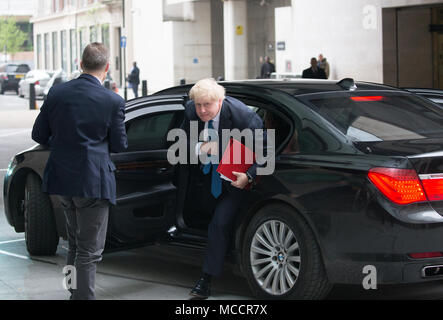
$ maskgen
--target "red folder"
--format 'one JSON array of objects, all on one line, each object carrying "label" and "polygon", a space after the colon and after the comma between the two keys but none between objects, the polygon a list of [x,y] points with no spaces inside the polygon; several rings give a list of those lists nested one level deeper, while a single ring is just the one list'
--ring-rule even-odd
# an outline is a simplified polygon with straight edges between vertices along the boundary
[{"label": "red folder", "polygon": [[217,169],[217,172],[229,179],[235,182],[238,178],[231,172],[246,173],[249,169],[255,162],[255,155],[253,151],[245,146],[237,140],[231,138],[229,145],[228,145]]}]

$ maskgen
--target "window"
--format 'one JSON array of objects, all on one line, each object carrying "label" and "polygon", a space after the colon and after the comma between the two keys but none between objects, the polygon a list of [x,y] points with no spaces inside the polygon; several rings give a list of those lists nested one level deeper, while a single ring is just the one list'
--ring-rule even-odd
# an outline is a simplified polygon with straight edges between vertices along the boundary
[{"label": "window", "polygon": [[79,35],[80,51],[80,57],[82,56],[83,52],[87,45],[86,30],[87,29],[83,28],[79,31]]},{"label": "window", "polygon": [[169,112],[153,115],[149,115],[143,118],[138,118],[133,120],[129,123],[127,128],[128,146],[127,152],[158,150],[163,150],[168,148],[167,135],[171,127],[175,112]]},{"label": "window", "polygon": [[55,70],[59,68],[59,61],[58,56],[59,58],[58,51],[58,32],[53,32],[52,35],[52,47],[53,65],[53,69]]},{"label": "window", "polygon": [[40,69],[41,67],[41,59],[42,53],[41,38],[41,34],[37,35],[37,68]]},{"label": "window", "polygon": [[77,50],[77,42],[76,31],[73,29],[71,29],[70,32],[70,60],[71,64],[70,67],[71,72],[72,72],[78,69]]},{"label": "window", "polygon": [[97,42],[98,40],[97,27],[95,26],[91,26],[90,29],[90,43]]},{"label": "window", "polygon": [[6,68],[6,73],[16,73],[18,66],[19,65],[7,65]]},{"label": "window", "polygon": [[410,94],[392,93],[367,93],[363,96],[356,96],[342,93],[327,96],[329,97],[314,97],[308,98],[312,108],[344,134],[354,140],[368,142],[431,138],[440,137],[443,132],[441,124],[443,120],[443,112],[429,103]]},{"label": "window", "polygon": [[102,42],[106,48],[110,49],[110,31],[109,24],[106,24],[102,26]]},{"label": "window", "polygon": [[61,59],[62,65],[62,69],[66,71],[67,69],[67,33],[64,29],[62,32],[61,30],[61,54],[62,58]]},{"label": "window", "polygon": [[16,73],[20,73],[25,74],[29,72],[30,71],[30,67],[26,64],[22,64],[17,67]]},{"label": "window", "polygon": [[46,69],[50,69],[50,42],[49,33],[45,33],[44,35],[45,51],[45,67]]}]

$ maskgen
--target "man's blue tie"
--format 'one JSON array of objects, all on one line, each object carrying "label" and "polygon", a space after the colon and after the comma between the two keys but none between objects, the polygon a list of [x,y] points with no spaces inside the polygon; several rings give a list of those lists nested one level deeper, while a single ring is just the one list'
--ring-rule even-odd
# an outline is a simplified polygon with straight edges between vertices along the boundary
[{"label": "man's blue tie", "polygon": [[[221,195],[222,191],[222,181],[220,176],[218,172],[217,173],[218,164],[214,164],[208,163],[203,168],[203,174],[208,175],[212,168],[211,188],[211,192],[212,194],[216,199]],[[215,121],[211,120],[210,120],[208,125],[208,129],[213,130],[214,130],[213,122]],[[209,134],[209,141],[211,141],[211,138]]]}]

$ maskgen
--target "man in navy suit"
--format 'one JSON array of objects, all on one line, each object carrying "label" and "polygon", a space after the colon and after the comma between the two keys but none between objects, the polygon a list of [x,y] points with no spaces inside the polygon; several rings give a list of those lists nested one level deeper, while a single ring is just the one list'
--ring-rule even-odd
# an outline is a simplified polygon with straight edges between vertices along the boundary
[{"label": "man in navy suit", "polygon": [[[241,130],[250,129],[254,132],[258,129],[263,129],[263,123],[260,117],[243,103],[235,98],[225,96],[225,89],[212,79],[205,79],[200,81],[191,89],[190,94],[191,101],[186,105],[185,117],[182,127],[189,137],[190,133],[191,122],[198,121],[198,133],[204,132],[204,142],[189,144],[191,151],[198,155],[203,154],[222,157],[223,153],[222,146],[222,131],[237,129]],[[238,179],[234,182],[230,183],[221,179],[220,175],[216,170],[219,164],[206,164],[201,167],[206,178],[204,183],[208,186],[204,189],[209,191],[215,199],[216,204],[213,216],[208,229],[208,240],[202,276],[190,293],[194,297],[204,299],[210,297],[210,285],[212,277],[221,275],[237,210],[245,196],[245,189],[247,185],[253,183],[257,173],[257,163],[253,165],[246,173],[232,172]],[[218,134],[220,143],[211,139],[210,129]]]},{"label": "man in navy suit", "polygon": [[137,64],[135,61],[133,64],[133,68],[128,78],[129,81],[128,82],[130,83],[134,93],[134,97],[137,98],[138,98],[138,89],[140,82],[140,70],[137,66]]},{"label": "man in navy suit", "polygon": [[327,77],[324,69],[323,69],[318,66],[318,62],[316,58],[312,58],[311,61],[311,67],[303,71],[302,78],[309,79],[327,79]]},{"label": "man in navy suit", "polygon": [[95,285],[96,263],[101,261],[105,243],[110,203],[116,205],[116,185],[114,173],[115,167],[110,158],[110,152],[118,153],[127,149],[127,139],[125,127],[125,101],[113,92],[104,88],[102,84],[109,69],[109,50],[100,43],[92,43],[85,48],[82,58],[81,68],[84,72],[79,78],[52,88],[34,125],[32,137],[38,143],[49,146],[51,152],[45,169],[43,181],[43,191],[58,196],[65,210],[69,248],[67,264],[76,267],[77,283],[70,288],[73,300],[95,300]]}]

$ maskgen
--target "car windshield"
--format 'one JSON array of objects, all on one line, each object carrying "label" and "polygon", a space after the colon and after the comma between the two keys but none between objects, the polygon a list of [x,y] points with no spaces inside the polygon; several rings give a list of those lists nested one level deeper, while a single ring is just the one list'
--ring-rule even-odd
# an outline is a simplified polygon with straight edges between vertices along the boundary
[{"label": "car windshield", "polygon": [[15,73],[17,70],[18,66],[16,65],[8,65],[6,68],[6,72],[9,73]]},{"label": "car windshield", "polygon": [[350,93],[334,93],[330,95],[312,95],[304,99],[312,109],[318,113],[344,134],[356,141],[368,142],[402,140],[443,137],[443,111],[431,103],[410,94],[396,93],[375,93],[371,93],[358,96]]}]

